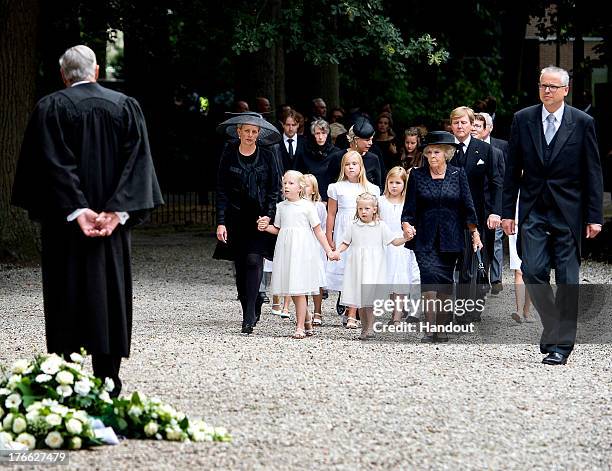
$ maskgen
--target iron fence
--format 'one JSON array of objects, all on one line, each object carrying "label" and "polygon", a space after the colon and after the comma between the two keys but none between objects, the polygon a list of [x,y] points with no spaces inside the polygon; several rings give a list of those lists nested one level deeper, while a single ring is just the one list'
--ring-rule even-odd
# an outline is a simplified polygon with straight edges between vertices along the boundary
[{"label": "iron fence", "polygon": [[152,213],[150,219],[149,224],[154,225],[200,225],[213,226],[216,220],[215,215],[215,191],[197,192],[175,192],[167,191],[163,193],[165,204],[155,209]]}]

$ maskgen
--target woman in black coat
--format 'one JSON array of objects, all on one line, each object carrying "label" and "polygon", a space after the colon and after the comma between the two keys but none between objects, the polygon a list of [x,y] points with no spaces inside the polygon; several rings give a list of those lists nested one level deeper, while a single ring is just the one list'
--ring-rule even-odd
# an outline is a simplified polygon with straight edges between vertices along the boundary
[{"label": "woman in black coat", "polygon": [[280,140],[280,133],[257,113],[242,113],[221,124],[218,129],[233,137],[238,137],[238,141],[228,143],[221,156],[217,180],[216,210],[218,224],[216,233],[218,242],[213,258],[233,260],[235,265],[237,291],[243,313],[242,333],[251,334],[261,308],[259,289],[263,272],[263,257],[272,259],[275,239],[273,235],[257,230],[258,220],[273,220],[280,191],[280,180],[279,169],[274,150],[267,146]]},{"label": "woman in black coat", "polygon": [[304,174],[313,174],[316,178],[320,191],[326,190],[330,182],[327,173],[330,160],[328,156],[340,150],[332,144],[329,125],[324,119],[319,119],[312,122],[310,132],[304,153],[296,159],[295,168]]},{"label": "woman in black coat", "polygon": [[[464,250],[465,228],[469,229],[475,251],[482,246],[476,226],[477,220],[465,170],[447,164],[454,155],[456,147],[453,135],[445,131],[432,131],[425,137],[423,144],[423,154],[427,160],[427,166],[413,169],[409,177],[407,191],[401,221],[405,236],[409,241],[406,246],[414,251],[420,272],[423,297],[426,304],[426,322],[431,326],[436,325],[440,326],[446,324],[446,311],[439,309],[437,314],[432,305],[436,297],[442,303],[449,299],[453,289],[453,274],[459,254]],[[445,333],[425,335],[422,340],[428,342],[449,340]]]}]

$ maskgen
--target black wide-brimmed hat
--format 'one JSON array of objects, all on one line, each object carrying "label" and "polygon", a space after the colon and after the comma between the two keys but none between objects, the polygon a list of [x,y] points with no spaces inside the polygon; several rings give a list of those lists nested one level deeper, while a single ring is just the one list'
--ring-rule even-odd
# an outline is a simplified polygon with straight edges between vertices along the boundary
[{"label": "black wide-brimmed hat", "polygon": [[375,132],[374,128],[370,122],[366,117],[358,117],[351,128],[355,136],[359,138],[366,139],[372,138]]},{"label": "black wide-brimmed hat", "polygon": [[237,129],[237,125],[253,125],[259,127],[260,130],[257,142],[263,145],[267,145],[274,144],[280,141],[282,136],[274,126],[263,118],[261,114],[254,112],[246,112],[242,113],[227,113],[233,116],[217,126],[217,132],[226,134],[231,137],[236,139],[238,138]]},{"label": "black wide-brimmed hat", "polygon": [[422,150],[426,147],[430,145],[449,145],[458,148],[459,144],[455,142],[455,138],[454,135],[446,131],[429,131],[421,141],[420,148]]}]

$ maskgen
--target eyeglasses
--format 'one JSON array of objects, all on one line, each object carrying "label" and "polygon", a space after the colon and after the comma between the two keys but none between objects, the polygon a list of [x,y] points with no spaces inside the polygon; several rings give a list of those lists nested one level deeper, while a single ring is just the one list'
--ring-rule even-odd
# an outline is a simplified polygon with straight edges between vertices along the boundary
[{"label": "eyeglasses", "polygon": [[558,85],[546,84],[542,84],[538,83],[538,88],[541,90],[546,91],[547,89],[554,93],[560,88],[564,88],[568,86],[566,85]]}]

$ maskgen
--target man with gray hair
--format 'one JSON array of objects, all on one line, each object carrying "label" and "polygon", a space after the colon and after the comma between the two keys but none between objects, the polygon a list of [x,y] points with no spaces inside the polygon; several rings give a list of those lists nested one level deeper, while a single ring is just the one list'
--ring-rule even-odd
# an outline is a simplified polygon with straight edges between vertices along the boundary
[{"label": "man with gray hair", "polygon": [[163,203],[150,152],[144,116],[136,100],[96,84],[99,70],[94,52],[86,46],[78,45],[67,50],[60,59],[60,72],[66,88],[46,96],[39,101],[30,119],[24,138],[13,187],[12,203],[27,210],[31,219],[40,222],[42,247],[41,260],[47,347],[49,352],[67,355],[83,347],[92,354],[94,375],[113,379],[115,385],[112,396],[117,396],[122,388],[119,373],[121,359],[130,355],[132,312],[132,296],[130,228],[144,220],[150,210]]}]

